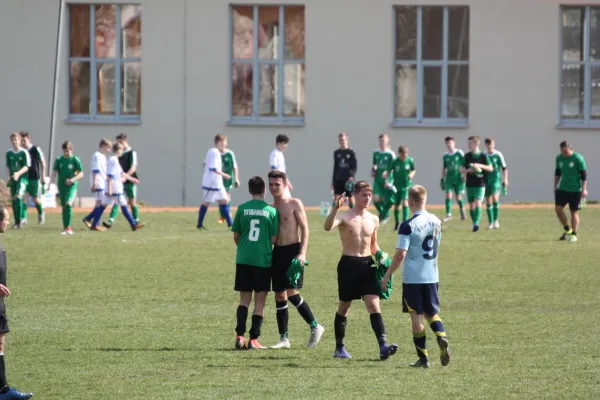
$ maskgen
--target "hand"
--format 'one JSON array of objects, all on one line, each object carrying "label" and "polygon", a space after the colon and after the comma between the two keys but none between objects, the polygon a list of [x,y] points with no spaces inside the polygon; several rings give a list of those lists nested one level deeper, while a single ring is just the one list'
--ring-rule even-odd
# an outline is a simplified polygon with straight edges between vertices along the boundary
[{"label": "hand", "polygon": [[130,180],[131,182],[135,184],[139,184],[139,179],[131,177]]},{"label": "hand", "polygon": [[[74,181],[70,178],[68,178],[65,180],[65,184],[68,186],[72,186],[73,182]],[[93,191],[95,191],[95,185],[93,185],[92,190]]]},{"label": "hand", "polygon": [[303,253],[301,253],[297,255],[296,258],[301,264],[302,265],[304,265],[306,261],[306,255]]},{"label": "hand", "polygon": [[1,284],[0,285],[0,297],[5,298],[3,297],[8,297],[10,294],[10,290],[5,286]]},{"label": "hand", "polygon": [[389,175],[389,172],[388,171],[384,171],[382,175],[383,180],[384,179],[387,179]]},{"label": "hand", "polygon": [[582,192],[582,198],[587,198],[588,194],[587,188],[586,190],[585,188]]},{"label": "hand", "polygon": [[381,283],[381,288],[383,291],[387,291],[387,285],[389,280],[389,276],[386,274],[382,280]]},{"label": "hand", "polygon": [[15,182],[19,180],[20,174],[17,172],[15,172],[12,176],[12,178]]},{"label": "hand", "polygon": [[235,187],[235,188],[239,188],[240,187],[240,183],[239,179],[236,179],[234,183]]},{"label": "hand", "polygon": [[502,183],[503,186],[507,188],[508,186],[508,181],[506,181]]},{"label": "hand", "polygon": [[43,182],[46,186],[47,185],[51,182],[50,181],[49,177],[45,177],[47,176],[43,177]]},{"label": "hand", "polygon": [[346,198],[345,194],[340,195],[335,201],[334,206],[336,209],[340,209],[343,205],[346,200]]},{"label": "hand", "polygon": [[229,174],[223,173],[222,172],[223,179],[227,180],[231,179],[231,176]]}]

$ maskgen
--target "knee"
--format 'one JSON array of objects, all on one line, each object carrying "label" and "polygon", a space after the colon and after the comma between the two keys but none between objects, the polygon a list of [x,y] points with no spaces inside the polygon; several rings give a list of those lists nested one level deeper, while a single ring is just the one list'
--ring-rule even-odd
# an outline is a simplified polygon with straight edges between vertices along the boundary
[{"label": "knee", "polygon": [[412,325],[412,331],[416,333],[421,332],[425,329],[425,328],[422,322],[414,322],[413,320]]},{"label": "knee", "polygon": [[563,207],[556,205],[555,208],[555,213],[560,215],[563,211]]},{"label": "knee", "polygon": [[275,300],[278,301],[287,301],[287,295],[286,291],[282,291],[284,292],[276,292],[275,295]]},{"label": "knee", "polygon": [[350,305],[350,303],[342,302],[339,303],[337,314],[338,314],[342,316],[347,317],[349,313]]}]

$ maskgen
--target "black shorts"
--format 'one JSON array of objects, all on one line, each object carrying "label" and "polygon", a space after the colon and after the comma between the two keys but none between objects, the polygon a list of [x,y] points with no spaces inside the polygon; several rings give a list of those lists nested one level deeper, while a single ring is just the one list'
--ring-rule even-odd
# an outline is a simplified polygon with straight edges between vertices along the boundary
[{"label": "black shorts", "polygon": [[376,269],[371,266],[374,264],[372,257],[356,257],[343,255],[340,260],[337,267],[339,300],[347,302],[361,298],[366,295],[372,295],[379,296],[380,291],[378,289],[375,275]]},{"label": "black shorts", "polygon": [[346,188],[346,185],[347,181],[334,181],[333,186],[333,190],[335,195],[340,195],[344,194],[348,197],[352,196],[353,192],[352,191],[348,192]]},{"label": "black shorts", "polygon": [[555,205],[562,207],[565,207],[568,203],[570,211],[576,211],[580,210],[581,206],[581,192],[570,192],[559,189],[555,191]]},{"label": "black shorts", "polygon": [[242,292],[270,292],[271,268],[258,267],[244,264],[236,264],[236,273],[234,290]]},{"label": "black shorts", "polygon": [[403,284],[402,296],[403,312],[407,313],[414,312],[419,315],[425,313],[431,317],[439,312],[438,283],[434,283],[432,284]]},{"label": "black shorts", "polygon": [[272,254],[272,287],[274,292],[282,292],[288,289],[300,289],[303,287],[303,277],[304,271],[302,271],[298,280],[298,286],[294,288],[291,284],[287,276],[287,272],[293,260],[297,257],[300,252],[301,246],[300,242],[284,246],[274,246]]},{"label": "black shorts", "polygon": [[0,298],[0,334],[4,332],[4,334],[9,332],[8,321],[6,314],[5,306],[3,298]]}]

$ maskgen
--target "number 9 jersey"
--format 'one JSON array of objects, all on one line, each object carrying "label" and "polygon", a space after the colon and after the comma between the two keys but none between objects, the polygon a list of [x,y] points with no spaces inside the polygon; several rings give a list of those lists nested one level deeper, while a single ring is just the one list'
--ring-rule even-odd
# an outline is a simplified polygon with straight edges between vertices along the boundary
[{"label": "number 9 jersey", "polygon": [[441,238],[441,221],[434,215],[425,211],[419,211],[408,220],[402,223],[398,231],[399,237],[396,248],[407,251],[403,265],[402,276],[402,280],[404,284],[430,284],[439,282],[438,263],[438,248]]},{"label": "number 9 jersey", "polygon": [[279,227],[279,218],[276,209],[263,200],[251,200],[240,205],[237,210],[232,227],[232,231],[239,234],[239,239],[237,249],[236,264],[246,265],[264,268],[270,268],[272,259],[272,238],[277,236]]}]

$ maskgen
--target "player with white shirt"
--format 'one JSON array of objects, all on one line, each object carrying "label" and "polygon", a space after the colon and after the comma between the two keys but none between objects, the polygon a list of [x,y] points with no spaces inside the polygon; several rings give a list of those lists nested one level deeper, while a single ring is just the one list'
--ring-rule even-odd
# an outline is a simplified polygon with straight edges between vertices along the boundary
[{"label": "player with white shirt", "polygon": [[441,238],[442,223],[436,216],[427,212],[425,208],[427,193],[423,186],[416,185],[409,189],[409,206],[413,214],[412,218],[402,223],[399,229],[399,238],[396,251],[391,264],[380,285],[385,289],[392,274],[403,264],[402,277],[402,283],[403,311],[411,314],[413,338],[419,360],[410,366],[424,368],[429,368],[428,355],[426,345],[426,336],[424,328],[424,316],[437,338],[437,342],[440,349],[440,358],[442,366],[446,366],[450,361],[450,354],[448,341],[443,323],[438,315],[439,310],[438,287],[439,278],[438,267],[438,248]]},{"label": "player with white shirt", "polygon": [[222,171],[222,160],[221,156],[222,152],[225,148],[227,137],[222,134],[217,134],[214,139],[215,146],[208,150],[204,163],[204,171],[202,185],[204,193],[204,199],[199,211],[197,226],[198,230],[207,230],[203,225],[205,216],[208,210],[208,205],[215,202],[219,204],[221,214],[225,217],[228,227],[232,227],[232,221],[228,203],[228,197],[223,183],[223,179],[230,179],[230,176]]},{"label": "player with white shirt", "polygon": [[[286,135],[281,134],[276,136],[276,147],[270,154],[269,160],[270,170],[275,170],[283,172],[287,175],[284,155],[283,153],[287,150],[289,139]],[[287,180],[286,192],[289,193],[293,188],[288,175]]]},{"label": "player with white shirt", "polygon": [[102,138],[99,145],[99,150],[94,153],[91,164],[90,187],[95,199],[95,206],[91,213],[86,216],[83,220],[83,223],[92,230],[97,231],[104,231],[105,229],[98,225],[100,221],[105,208],[104,203],[103,205],[106,186],[107,174],[107,162],[106,155],[111,149],[112,145],[111,141],[105,138]]},{"label": "player with white shirt", "polygon": [[139,183],[139,180],[125,173],[120,165],[119,158],[123,152],[123,145],[117,142],[112,147],[113,155],[107,160],[107,176],[106,189],[103,204],[106,207],[115,205],[120,206],[123,214],[129,223],[133,231],[138,230],[146,224],[137,222],[135,220],[129,211],[127,198],[124,194],[124,189],[123,180],[126,180],[135,184]]}]

